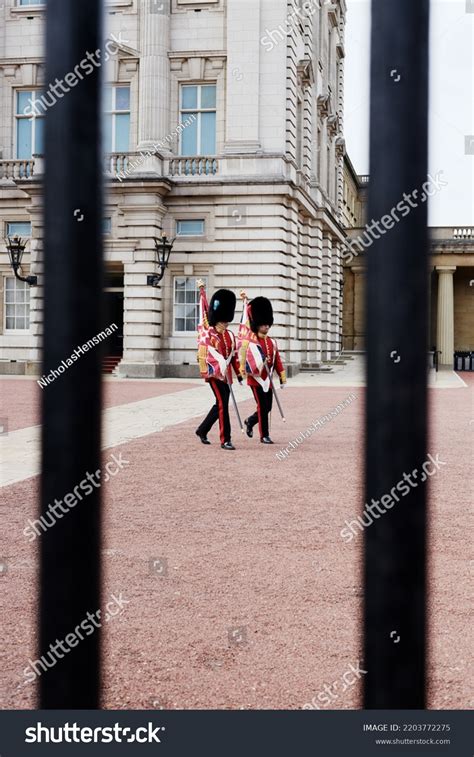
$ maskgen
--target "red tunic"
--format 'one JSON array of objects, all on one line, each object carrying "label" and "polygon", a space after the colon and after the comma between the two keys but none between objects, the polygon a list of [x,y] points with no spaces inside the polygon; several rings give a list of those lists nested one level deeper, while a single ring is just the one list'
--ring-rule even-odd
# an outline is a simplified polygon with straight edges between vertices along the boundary
[{"label": "red tunic", "polygon": [[[281,384],[286,383],[286,373],[276,342],[269,337],[258,337],[258,342],[263,352],[264,356],[270,365],[279,376]],[[247,384],[250,386],[258,386],[260,385],[256,379],[252,376],[248,374],[247,379]],[[265,380],[269,376],[266,367],[263,368],[261,378]]]},{"label": "red tunic", "polygon": [[[230,384],[233,384],[233,376],[231,367],[233,367],[237,377],[241,377],[240,366],[237,351],[235,345],[235,339],[234,335],[226,329],[223,333],[220,333],[215,329],[211,327],[210,331],[212,331],[212,342],[214,347],[227,359],[230,355],[232,351],[233,353],[227,372],[227,377]],[[209,377],[204,380],[209,381]]]}]

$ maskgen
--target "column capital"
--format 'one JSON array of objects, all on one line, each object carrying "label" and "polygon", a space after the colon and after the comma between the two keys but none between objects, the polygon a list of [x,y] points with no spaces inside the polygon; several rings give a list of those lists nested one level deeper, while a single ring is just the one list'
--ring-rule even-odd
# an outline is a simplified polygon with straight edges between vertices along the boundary
[{"label": "column capital", "polygon": [[355,266],[350,266],[350,270],[355,274],[362,274],[366,273],[366,267],[362,265],[353,265]]},{"label": "column capital", "polygon": [[437,266],[436,265],[435,270],[440,273],[453,273],[457,270],[457,266]]}]

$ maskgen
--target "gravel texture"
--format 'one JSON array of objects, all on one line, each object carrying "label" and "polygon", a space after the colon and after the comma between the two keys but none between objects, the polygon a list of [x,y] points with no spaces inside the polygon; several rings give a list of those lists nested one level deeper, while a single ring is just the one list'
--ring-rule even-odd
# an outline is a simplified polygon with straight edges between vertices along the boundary
[{"label": "gravel texture", "polygon": [[[104,708],[301,708],[333,681],[340,681],[344,673],[361,660],[361,538],[346,544],[339,535],[345,519],[355,516],[362,505],[363,416],[364,388],[293,388],[279,394],[289,421],[283,425],[274,408],[272,435],[276,446],[268,447],[240,435],[233,417],[235,452],[221,451],[216,428],[211,433],[212,446],[202,446],[194,435],[195,420],[117,447],[130,464],[104,488],[104,522],[103,527],[104,595],[120,591],[129,602],[122,615],[105,627],[103,638],[104,677],[102,698]],[[431,419],[430,451],[449,463],[432,480],[430,510],[430,619],[429,707],[451,709],[472,707],[467,666],[471,650],[468,629],[472,611],[468,591],[469,543],[468,512],[473,496],[474,376],[462,374],[469,388],[430,391]],[[30,657],[36,657],[34,623],[36,601],[36,543],[29,544],[22,533],[26,520],[35,514],[38,478],[3,489],[6,500],[0,555],[7,560],[7,570],[0,579],[3,591],[4,646],[2,708],[30,708],[36,706],[33,686],[24,686],[22,671]],[[357,397],[339,416],[308,438],[282,462],[274,454],[313,422],[349,396],[352,390]],[[344,690],[341,681],[330,709],[359,708],[361,692],[356,684]],[[239,406],[245,417],[254,409],[252,400]],[[146,393],[153,381],[138,385]],[[13,382],[31,390],[31,382]]]}]

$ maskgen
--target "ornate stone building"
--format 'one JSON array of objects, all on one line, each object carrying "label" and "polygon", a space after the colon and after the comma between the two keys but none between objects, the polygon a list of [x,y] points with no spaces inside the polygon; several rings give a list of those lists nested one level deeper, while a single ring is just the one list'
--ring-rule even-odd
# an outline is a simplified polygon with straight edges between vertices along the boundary
[{"label": "ornate stone building", "polygon": [[[104,134],[106,205],[104,216],[107,322],[119,325],[118,336],[108,343],[109,353],[117,359],[119,376],[196,375],[197,276],[206,278],[209,290],[222,286],[271,297],[275,311],[274,333],[291,369],[336,356],[342,347],[342,275],[341,248],[345,237],[343,213],[343,108],[345,3],[292,0],[110,0],[106,1],[106,38],[99,64],[105,67]],[[42,133],[46,107],[55,107],[50,83],[44,81],[43,54],[44,6],[33,0],[6,0],[0,10],[0,219],[3,235],[19,233],[28,238],[24,269],[39,276],[39,286],[29,289],[13,279],[5,252],[1,252],[0,369],[4,372],[34,372],[38,369],[42,315],[42,158]],[[154,241],[162,231],[176,238],[168,269],[159,288],[147,287],[147,275],[155,272]],[[79,86],[91,59],[87,57],[74,68],[78,82],[64,76],[69,86]]]},{"label": "ornate stone building", "polygon": [[[474,228],[458,227],[431,227],[430,232],[431,244],[428,272],[430,305],[429,348],[440,350],[440,365],[453,365],[453,355],[455,351],[474,352]],[[366,264],[364,252],[355,241],[363,235],[367,218],[367,200],[368,176],[357,176],[347,155],[344,160],[344,223],[348,231],[349,239],[353,239],[352,250],[358,251],[351,261],[349,255],[344,255],[344,292],[343,347],[347,350],[363,351],[365,347],[364,287]]]}]

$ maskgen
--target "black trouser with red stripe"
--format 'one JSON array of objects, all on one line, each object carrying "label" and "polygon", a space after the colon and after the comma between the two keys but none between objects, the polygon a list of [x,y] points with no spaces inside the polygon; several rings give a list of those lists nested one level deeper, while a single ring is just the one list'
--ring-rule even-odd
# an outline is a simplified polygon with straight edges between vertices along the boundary
[{"label": "black trouser with red stripe", "polygon": [[220,437],[221,444],[231,441],[231,429],[229,413],[229,407],[230,389],[227,383],[218,379],[212,378],[208,382],[216,398],[216,402],[209,412],[207,416],[198,428],[197,431],[200,435],[207,436],[215,422],[219,419]]},{"label": "black trouser with red stripe", "polygon": [[269,436],[269,414],[272,410],[273,396],[273,392],[270,387],[266,393],[261,386],[250,385],[254,395],[257,405],[257,411],[247,419],[248,425],[253,428],[257,423],[259,424],[260,438]]}]

